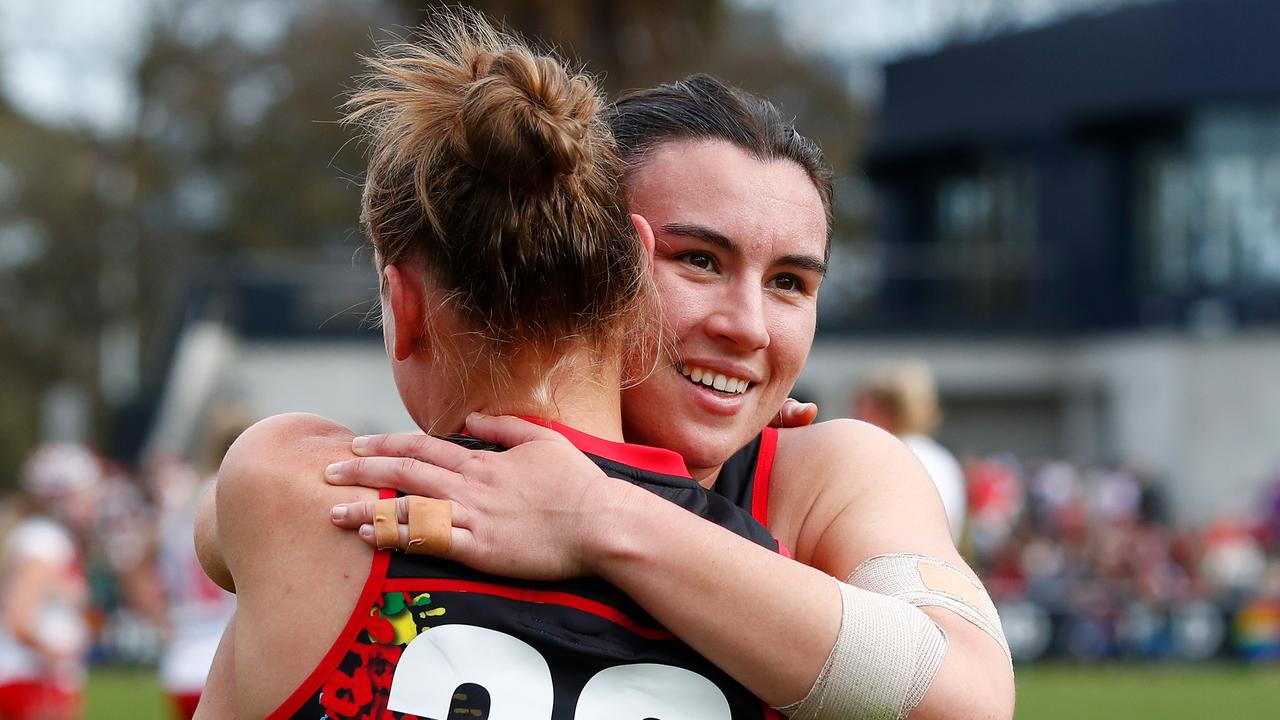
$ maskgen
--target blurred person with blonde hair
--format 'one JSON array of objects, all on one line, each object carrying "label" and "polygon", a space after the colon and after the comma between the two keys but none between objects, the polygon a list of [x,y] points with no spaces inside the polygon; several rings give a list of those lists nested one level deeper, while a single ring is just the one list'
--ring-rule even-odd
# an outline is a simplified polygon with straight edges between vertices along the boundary
[{"label": "blurred person with blonde hair", "polygon": [[955,456],[933,438],[942,416],[934,375],[924,360],[913,359],[878,366],[866,377],[854,395],[855,417],[881,427],[901,439],[912,451],[928,472],[941,497],[953,538],[958,543],[962,537],[966,515],[966,489],[963,471]]},{"label": "blurred person with blonde hair", "polygon": [[22,468],[21,495],[12,499],[14,516],[11,525],[0,540],[0,717],[4,720],[64,720],[79,717],[87,651],[91,640],[86,615],[89,604],[89,588],[82,561],[84,536],[93,524],[97,488],[102,480],[102,464],[95,454],[79,444],[45,444],[34,451]]}]

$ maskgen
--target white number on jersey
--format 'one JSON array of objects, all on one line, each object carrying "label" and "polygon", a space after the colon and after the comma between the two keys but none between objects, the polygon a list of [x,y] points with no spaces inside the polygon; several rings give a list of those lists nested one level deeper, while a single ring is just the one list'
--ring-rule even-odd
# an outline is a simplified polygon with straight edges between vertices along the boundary
[{"label": "white number on jersey", "polygon": [[[554,695],[552,678],[548,664],[537,650],[518,638],[486,628],[459,624],[435,627],[417,636],[405,649],[394,673],[388,706],[389,710],[431,718],[448,718],[450,703],[459,686],[470,684],[482,686],[490,697],[489,720],[550,720]],[[730,705],[721,690],[708,679],[686,669],[649,663],[609,667],[594,675],[581,690],[574,720],[731,720]]]}]

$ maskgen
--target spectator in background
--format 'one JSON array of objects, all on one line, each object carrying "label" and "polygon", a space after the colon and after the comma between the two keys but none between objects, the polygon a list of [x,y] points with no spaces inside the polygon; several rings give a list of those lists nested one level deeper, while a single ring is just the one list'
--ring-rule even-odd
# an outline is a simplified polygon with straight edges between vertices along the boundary
[{"label": "spectator in background", "polygon": [[195,468],[179,458],[170,458],[157,463],[150,474],[158,511],[157,538],[159,568],[167,601],[167,642],[160,660],[159,673],[176,717],[188,719],[194,715],[221,636],[235,609],[235,596],[214,584],[201,569],[192,540],[200,498],[209,488],[226,451],[243,430],[251,424],[251,419],[239,410],[223,409],[215,412],[209,422]]},{"label": "spectator in background", "polygon": [[956,458],[932,437],[942,418],[934,377],[927,364],[919,360],[909,360],[881,366],[871,373],[855,395],[855,416],[889,431],[908,445],[929,473],[941,496],[953,538],[958,543],[963,532],[966,513],[966,495],[963,471]]},{"label": "spectator in background", "polygon": [[13,499],[13,521],[0,538],[0,716],[8,720],[63,720],[79,717],[89,632],[86,616],[90,596],[82,560],[83,537],[92,531],[97,490],[102,480],[102,464],[92,452],[80,445],[60,444],[40,446],[25,463],[21,480],[23,494]]}]

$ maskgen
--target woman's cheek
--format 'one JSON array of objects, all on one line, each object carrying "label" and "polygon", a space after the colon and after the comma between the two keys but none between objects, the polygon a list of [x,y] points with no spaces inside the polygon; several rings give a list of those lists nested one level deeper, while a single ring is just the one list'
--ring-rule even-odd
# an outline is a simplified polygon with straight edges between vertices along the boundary
[{"label": "woman's cheek", "polygon": [[814,312],[799,312],[794,314],[789,314],[772,335],[771,343],[778,352],[779,369],[792,376],[791,381],[797,379],[813,343],[816,327],[816,317]]}]

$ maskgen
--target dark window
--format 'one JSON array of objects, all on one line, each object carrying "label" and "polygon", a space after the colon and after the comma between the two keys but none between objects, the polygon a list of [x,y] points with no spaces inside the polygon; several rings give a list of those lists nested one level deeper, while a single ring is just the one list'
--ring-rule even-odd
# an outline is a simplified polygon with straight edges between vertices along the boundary
[{"label": "dark window", "polygon": [[924,247],[920,265],[957,292],[947,301],[959,303],[971,317],[993,319],[1005,318],[1027,309],[1031,303],[1036,273],[1036,189],[1034,172],[1028,163],[1013,159],[991,159],[970,172],[955,172],[942,176],[937,183],[934,201],[934,242]]},{"label": "dark window", "polygon": [[1148,145],[1139,156],[1138,193],[1138,230],[1142,243],[1144,284],[1151,290],[1179,295],[1218,291],[1280,288],[1280,108],[1224,109],[1208,109],[1193,116],[1183,139]]}]

